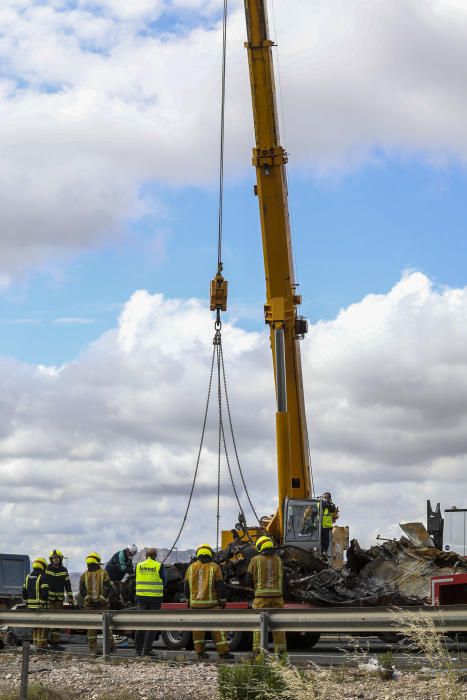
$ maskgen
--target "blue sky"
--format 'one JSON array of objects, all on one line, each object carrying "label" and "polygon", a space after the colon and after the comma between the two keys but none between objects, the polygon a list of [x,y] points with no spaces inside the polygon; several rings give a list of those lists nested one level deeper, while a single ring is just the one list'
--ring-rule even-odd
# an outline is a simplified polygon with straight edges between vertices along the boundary
[{"label": "blue sky", "polygon": [[[340,309],[363,298],[368,293],[386,293],[406,269],[421,270],[439,285],[466,286],[467,231],[466,173],[461,167],[432,167],[413,159],[406,162],[385,161],[341,177],[316,180],[294,171],[292,158],[289,177],[297,272],[304,300],[303,311],[311,321],[334,318]],[[85,346],[105,330],[115,327],[122,307],[134,290],[141,288],[178,298],[196,297],[207,300],[207,289],[216,264],[216,239],[217,193],[212,189],[153,187],[153,195],[165,203],[162,221],[147,216],[129,229],[118,243],[87,252],[70,261],[56,263],[59,271],[34,274],[23,284],[14,284],[0,301],[3,353],[31,363],[60,364],[74,358]],[[264,282],[257,202],[252,195],[253,169],[250,178],[225,189],[224,265],[230,284],[230,312],[246,329],[261,328]],[[153,243],[154,235],[159,236],[158,243]]]}]

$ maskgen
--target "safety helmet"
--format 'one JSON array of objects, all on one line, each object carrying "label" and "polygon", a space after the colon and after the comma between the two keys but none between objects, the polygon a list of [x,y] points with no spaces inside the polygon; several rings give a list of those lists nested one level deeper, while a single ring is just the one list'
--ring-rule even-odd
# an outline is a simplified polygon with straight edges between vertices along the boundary
[{"label": "safety helmet", "polygon": [[46,558],[38,557],[40,558],[36,558],[33,562],[33,569],[36,568],[41,568],[44,572],[48,564],[47,563],[45,559]]},{"label": "safety helmet", "polygon": [[50,553],[49,556],[49,560],[50,560],[54,557],[59,557],[62,561],[63,559],[63,555],[61,551],[57,549],[53,549]]},{"label": "safety helmet", "polygon": [[138,551],[138,547],[134,544],[130,544],[132,545],[128,545],[126,548],[130,554],[132,556],[136,555]]},{"label": "safety helmet", "polygon": [[202,556],[206,556],[212,558],[213,558],[213,550],[211,546],[207,544],[202,544],[197,548],[196,555],[198,557]]},{"label": "safety helmet", "polygon": [[267,536],[263,536],[259,538],[258,539],[255,544],[256,544],[257,551],[260,553],[266,550],[267,549],[272,549],[274,546],[273,542],[271,538]]},{"label": "safety helmet", "polygon": [[86,558],[86,564],[101,564],[101,559],[100,555],[95,552],[91,552]]}]

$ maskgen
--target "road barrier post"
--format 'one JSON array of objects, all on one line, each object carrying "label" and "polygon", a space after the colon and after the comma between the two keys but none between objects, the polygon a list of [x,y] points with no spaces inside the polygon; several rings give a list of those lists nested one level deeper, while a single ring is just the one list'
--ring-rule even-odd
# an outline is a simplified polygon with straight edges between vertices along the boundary
[{"label": "road barrier post", "polygon": [[269,614],[265,612],[260,614],[260,648],[267,653],[269,645]]},{"label": "road barrier post", "polygon": [[23,642],[22,649],[22,665],[21,672],[20,695],[20,700],[27,700],[28,694],[28,677],[29,671],[30,649],[30,642]]},{"label": "road barrier post", "polygon": [[110,628],[112,616],[110,612],[104,612],[102,616],[103,643],[103,660],[108,661],[110,657],[110,650],[111,646],[110,644],[111,628]]}]

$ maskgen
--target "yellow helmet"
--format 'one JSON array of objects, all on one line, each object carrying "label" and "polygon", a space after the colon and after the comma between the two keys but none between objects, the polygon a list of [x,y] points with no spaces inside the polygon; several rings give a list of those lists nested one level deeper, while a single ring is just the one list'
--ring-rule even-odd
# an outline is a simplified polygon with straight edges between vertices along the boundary
[{"label": "yellow helmet", "polygon": [[100,555],[95,552],[91,552],[86,558],[86,564],[101,564],[101,559]]},{"label": "yellow helmet", "polygon": [[49,560],[50,560],[54,557],[60,557],[63,561],[63,555],[61,551],[57,549],[53,549],[50,553],[49,556]]},{"label": "yellow helmet", "polygon": [[213,558],[213,550],[211,546],[207,544],[202,544],[197,548],[196,555],[197,557],[202,556],[207,556],[211,558]]},{"label": "yellow helmet", "polygon": [[39,557],[40,558],[36,558],[33,562],[33,568],[41,568],[44,572],[47,566],[47,563],[45,559],[45,558]]},{"label": "yellow helmet", "polygon": [[272,549],[274,546],[273,542],[271,538],[267,536],[263,536],[259,538],[258,539],[255,544],[256,544],[257,551],[260,553],[267,549]]}]

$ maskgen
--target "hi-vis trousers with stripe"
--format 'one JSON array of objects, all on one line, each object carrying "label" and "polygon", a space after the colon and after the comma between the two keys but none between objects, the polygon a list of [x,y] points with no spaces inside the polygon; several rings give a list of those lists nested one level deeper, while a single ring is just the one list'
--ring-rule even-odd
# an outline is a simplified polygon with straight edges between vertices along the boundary
[{"label": "hi-vis trousers with stripe", "polygon": [[[253,609],[278,608],[284,608],[284,601],[282,597],[255,597],[252,605]],[[278,655],[287,651],[285,632],[279,631],[273,631],[274,652]],[[253,653],[258,654],[260,651],[260,631],[253,631]]]}]

